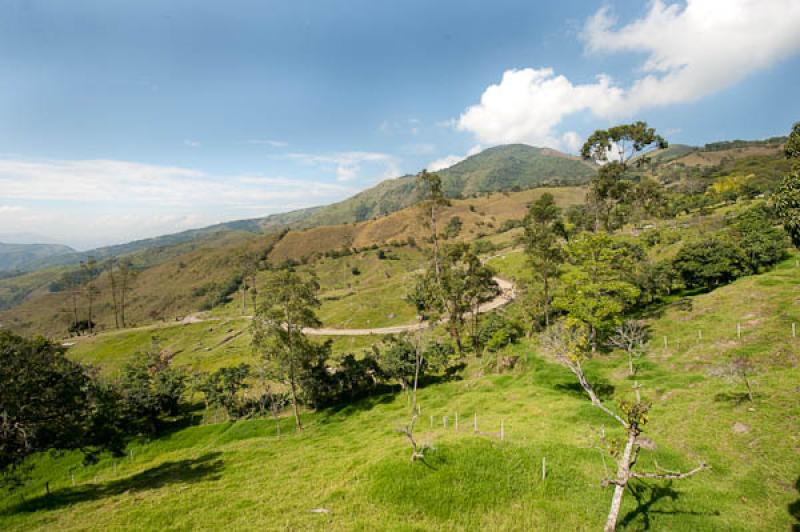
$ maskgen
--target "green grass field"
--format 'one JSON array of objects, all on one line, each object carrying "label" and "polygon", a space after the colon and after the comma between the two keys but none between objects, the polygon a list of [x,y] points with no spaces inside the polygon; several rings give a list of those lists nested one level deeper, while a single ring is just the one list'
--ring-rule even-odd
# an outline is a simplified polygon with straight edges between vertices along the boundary
[{"label": "green grass field", "polygon": [[[441,530],[597,530],[603,525],[611,493],[599,485],[606,472],[597,434],[604,426],[610,437],[621,436],[605,416],[587,402],[568,371],[548,360],[532,341],[509,348],[522,359],[512,374],[484,375],[479,361],[472,361],[459,380],[428,385],[420,391],[421,415],[417,434],[432,446],[425,463],[410,463],[407,441],[395,431],[409,416],[404,394],[378,396],[338,409],[304,413],[305,431],[294,433],[291,418],[281,419],[282,437],[277,439],[275,420],[253,420],[179,428],[153,441],[132,443],[128,457],[83,468],[78,454],[39,457],[30,484],[0,500],[0,528],[8,530],[226,529]],[[653,406],[645,435],[657,443],[654,451],[643,450],[637,468],[688,468],[705,459],[713,469],[685,481],[635,482],[625,498],[619,524],[629,530],[788,530],[796,521],[800,459],[799,340],[791,336],[791,322],[799,320],[800,272],[793,257],[771,271],[692,298],[692,309],[668,305],[651,316],[653,339],[638,378]],[[602,353],[587,366],[588,374],[608,399],[623,397],[632,390],[623,355]],[[733,354],[744,354],[756,362],[755,402],[742,401],[743,385],[712,376],[713,370]],[[78,358],[112,366],[119,363],[115,356],[150,338],[143,332],[139,339],[76,346],[71,353]],[[209,323],[186,326],[169,338],[177,344],[209,347],[224,332],[208,330]],[[203,352],[178,354],[203,364],[235,363],[237,349],[204,358]],[[547,458],[547,478],[541,479],[541,458]],[[477,412],[480,434],[473,434],[472,423]],[[506,436],[502,442],[497,436],[502,422]],[[45,481],[50,483],[51,495],[45,495]],[[736,324],[741,323],[742,337],[737,337]]]}]

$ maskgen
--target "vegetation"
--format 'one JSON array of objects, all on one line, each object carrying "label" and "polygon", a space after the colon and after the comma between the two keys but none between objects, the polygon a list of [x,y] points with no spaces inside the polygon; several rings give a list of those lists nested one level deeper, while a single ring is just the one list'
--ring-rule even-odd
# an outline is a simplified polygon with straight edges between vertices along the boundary
[{"label": "vegetation", "polygon": [[[289,528],[390,528],[402,520],[419,529],[542,529],[554,523],[572,529],[652,528],[686,530],[745,529],[755,521],[771,530],[790,527],[797,495],[790,490],[800,473],[792,440],[798,417],[795,287],[800,275],[780,223],[792,219],[794,206],[777,192],[778,165],[757,160],[764,173],[745,179],[731,170],[757,150],[776,150],[772,144],[667,152],[665,140],[642,122],[597,131],[584,144],[583,156],[605,163],[596,173],[588,163],[563,158],[592,172],[586,202],[576,206],[561,189],[456,200],[448,188],[448,174],[421,172],[412,185],[418,206],[371,221],[369,202],[358,199],[358,224],[296,231],[176,254],[156,265],[125,259],[131,275],[123,289],[123,263],[86,261],[76,270],[63,270],[55,292],[78,336],[72,348],[4,333],[0,338],[3,473],[12,491],[0,501],[2,528],[73,527],[87,510],[98,516],[94,526],[108,528],[283,526]],[[182,286],[206,314],[137,328],[122,313],[132,314],[159,270],[177,280],[193,278],[191,255],[212,271]],[[677,166],[692,157],[725,157],[738,149],[744,156],[686,172]],[[384,225],[421,216],[425,227],[380,233]],[[499,305],[497,275],[514,281],[507,306]],[[392,336],[376,337],[375,324],[396,323]],[[331,322],[365,329],[329,332]],[[97,331],[110,315],[119,330]],[[360,243],[353,237],[369,233],[372,240]]]}]

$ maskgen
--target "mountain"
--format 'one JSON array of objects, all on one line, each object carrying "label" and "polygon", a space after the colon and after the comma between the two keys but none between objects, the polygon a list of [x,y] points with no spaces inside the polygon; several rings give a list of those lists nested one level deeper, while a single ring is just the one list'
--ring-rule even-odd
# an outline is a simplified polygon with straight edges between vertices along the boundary
[{"label": "mountain", "polygon": [[[529,189],[542,186],[583,184],[589,180],[595,171],[594,165],[572,156],[547,148],[539,148],[521,144],[497,146],[487,149],[437,173],[441,176],[445,193],[449,198],[463,198],[493,192]],[[260,221],[263,228],[274,228],[280,226],[289,226],[293,228],[306,228],[362,221],[396,212],[419,201],[414,175],[407,175],[398,178],[386,180],[343,201],[323,207],[270,216]]]},{"label": "mountain", "polygon": [[[141,250],[166,247],[218,236],[222,233],[242,231],[252,233],[277,232],[288,228],[301,229],[363,221],[396,212],[417,202],[419,198],[414,175],[408,175],[386,180],[341,202],[272,215],[262,218],[239,220],[118,245],[108,246],[84,252],[45,258],[28,265],[28,269],[50,266],[73,264],[89,255],[99,259],[133,253]],[[467,197],[490,192],[520,190],[549,185],[570,185],[586,183],[595,171],[594,166],[578,158],[547,148],[540,148],[519,144],[489,148],[437,173],[441,176],[446,195],[452,198]]]},{"label": "mountain", "polygon": [[0,242],[0,272],[5,271],[22,270],[43,259],[75,253],[75,250],[67,246],[56,244],[28,244],[6,243]]}]

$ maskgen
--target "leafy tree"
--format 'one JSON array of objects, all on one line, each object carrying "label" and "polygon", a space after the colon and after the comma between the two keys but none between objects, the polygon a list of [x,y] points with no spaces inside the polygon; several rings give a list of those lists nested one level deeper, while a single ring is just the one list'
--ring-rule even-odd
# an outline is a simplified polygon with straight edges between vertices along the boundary
[{"label": "leafy tree", "polygon": [[171,366],[172,353],[160,348],[158,338],[153,337],[150,348],[144,352],[137,353],[132,360],[123,367],[116,388],[120,395],[121,414],[129,431],[136,433],[155,434],[158,430],[162,416],[174,416],[178,414],[180,401],[186,388],[187,374],[182,370]]},{"label": "leafy tree", "polygon": [[704,288],[709,289],[732,281],[748,272],[748,259],[742,248],[735,243],[731,238],[723,236],[713,236],[705,239],[687,243],[682,246],[673,260],[673,267],[683,280],[687,288]]},{"label": "leafy tree", "polygon": [[316,346],[316,353],[308,359],[307,366],[301,375],[300,380],[305,401],[317,408],[344,402],[350,402],[366,396],[375,390],[378,381],[382,376],[381,368],[371,354],[365,354],[362,358],[357,358],[352,354],[345,354],[334,368],[330,368],[327,362],[330,357],[331,341]]},{"label": "leafy tree", "polygon": [[785,157],[793,162],[793,168],[784,178],[774,197],[775,209],[795,247],[800,248],[800,122],[795,123],[784,148]]},{"label": "leafy tree", "polygon": [[271,370],[275,378],[289,385],[297,430],[302,429],[298,406],[298,380],[303,369],[319,350],[319,346],[309,340],[303,332],[303,328],[320,326],[320,322],[314,310],[320,305],[317,295],[319,287],[316,279],[303,280],[297,273],[286,270],[279,270],[271,274],[265,286],[265,295],[251,325],[254,350],[261,353]]},{"label": "leafy tree", "polygon": [[524,220],[524,230],[523,241],[528,262],[535,280],[540,281],[542,289],[540,293],[542,298],[541,306],[545,324],[549,326],[552,294],[552,285],[559,273],[565,258],[565,254],[555,225],[560,221],[560,209],[555,203],[554,198],[550,193],[545,193],[535,202],[531,206]]},{"label": "leafy tree", "polygon": [[635,256],[639,250],[602,232],[597,233],[583,233],[569,242],[567,252],[570,265],[561,276],[562,291],[554,300],[554,305],[567,313],[572,320],[585,324],[588,328],[592,349],[596,349],[599,334],[617,322],[621,313],[632,305],[638,298],[640,289],[630,281],[635,264]]},{"label": "leafy tree", "polygon": [[81,449],[85,454],[85,462],[92,462],[101,450],[110,450],[119,454],[123,446],[122,433],[116,421],[115,398],[106,387],[99,385],[82,366],[66,358],[64,348],[43,338],[27,339],[5,332],[0,332],[0,464],[1,482],[13,487],[22,481],[26,470],[25,459],[36,452]]},{"label": "leafy tree", "polygon": [[204,394],[207,405],[214,405],[224,408],[229,419],[238,417],[242,412],[242,402],[239,393],[249,387],[246,381],[252,371],[249,365],[243,363],[236,366],[220,368],[209,375],[198,389]]},{"label": "leafy tree", "polygon": [[800,161],[800,122],[796,122],[794,125],[784,146],[784,153],[787,159],[796,161]]},{"label": "leafy tree", "polygon": [[611,532],[615,530],[625,491],[631,479],[655,479],[674,480],[685,479],[710,467],[702,462],[693,470],[686,472],[640,472],[635,470],[641,447],[639,438],[649,418],[650,403],[642,400],[638,391],[634,402],[623,399],[619,401],[619,414],[608,407],[600,398],[584,372],[583,365],[590,356],[588,330],[584,325],[568,318],[553,325],[542,336],[542,347],[572,372],[593,405],[617,422],[625,432],[625,442],[607,441],[603,430],[602,442],[617,463],[617,470],[614,478],[606,478],[601,482],[604,487],[615,486],[604,531]]},{"label": "leafy tree", "polygon": [[457,237],[460,233],[463,226],[463,222],[459,216],[454,216],[450,218],[444,232],[444,237],[447,239],[452,239]]},{"label": "leafy tree", "polygon": [[750,273],[757,273],[765,267],[772,266],[785,258],[788,244],[785,233],[775,227],[775,216],[773,212],[762,204],[745,211],[734,219],[731,229],[733,236],[739,244],[747,258],[747,267]]},{"label": "leafy tree", "polygon": [[598,230],[601,220],[607,232],[624,222],[626,208],[622,205],[628,198],[632,183],[622,180],[632,161],[638,167],[648,162],[647,154],[653,150],[666,148],[668,143],[643,121],[633,123],[621,125],[604,130],[596,130],[587,140],[582,147],[581,154],[585,159],[590,159],[603,165],[590,185],[589,202],[595,212],[595,230]]},{"label": "leafy tree", "polygon": [[795,247],[800,248],[800,168],[795,168],[788,174],[784,178],[774,197],[775,208],[783,223],[785,229]]},{"label": "leafy tree", "polygon": [[377,361],[382,373],[389,379],[396,380],[400,383],[401,389],[408,394],[412,382],[415,374],[416,358],[416,351],[415,347],[408,337],[404,335],[402,336],[390,336],[385,339],[381,345],[373,345],[373,356]]},{"label": "leafy tree", "polygon": [[427,316],[435,322],[446,318],[448,330],[460,353],[463,348],[461,335],[468,313],[472,312],[473,329],[476,329],[479,322],[479,306],[492,299],[498,292],[498,285],[493,279],[493,271],[481,262],[479,258],[466,243],[456,243],[444,247],[438,271],[430,268],[420,277],[412,296],[413,303]]}]

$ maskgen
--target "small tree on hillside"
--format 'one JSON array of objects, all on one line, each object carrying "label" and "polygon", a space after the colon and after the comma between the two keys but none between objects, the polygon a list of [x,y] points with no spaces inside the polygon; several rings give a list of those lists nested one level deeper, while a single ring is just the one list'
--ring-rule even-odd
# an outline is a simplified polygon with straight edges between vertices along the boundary
[{"label": "small tree on hillside", "polygon": [[199,386],[199,390],[204,394],[207,405],[214,405],[223,407],[229,420],[238,417],[241,412],[241,404],[242,400],[239,393],[249,387],[246,380],[250,375],[250,365],[242,363],[237,366],[220,368],[206,377],[203,383]]},{"label": "small tree on hillside", "polygon": [[701,462],[695,469],[687,472],[639,472],[634,470],[640,451],[639,437],[648,420],[650,404],[642,401],[639,397],[633,402],[621,400],[619,406],[621,413],[617,413],[602,402],[583,371],[583,364],[589,356],[587,331],[584,325],[573,321],[561,320],[549,328],[542,336],[542,346],[558,361],[565,366],[573,373],[592,404],[618,423],[624,430],[626,437],[621,449],[612,444],[608,448],[617,463],[617,471],[614,479],[603,479],[602,486],[614,486],[614,491],[604,531],[611,532],[615,531],[625,489],[632,478],[673,480],[684,479],[710,467]]},{"label": "small tree on hillside", "polygon": [[649,333],[646,325],[642,321],[628,319],[614,329],[614,334],[609,338],[608,343],[613,347],[624,351],[628,355],[629,375],[633,376],[636,372],[636,368],[634,361],[642,357],[645,352],[645,345],[648,339]]},{"label": "small tree on hillside", "polygon": [[251,325],[254,350],[261,354],[277,379],[289,385],[297,430],[302,429],[298,406],[298,384],[300,373],[318,350],[303,332],[303,328],[320,326],[320,322],[314,310],[320,305],[317,294],[319,288],[316,279],[303,280],[296,272],[281,270],[271,274],[265,286],[265,294]]}]

